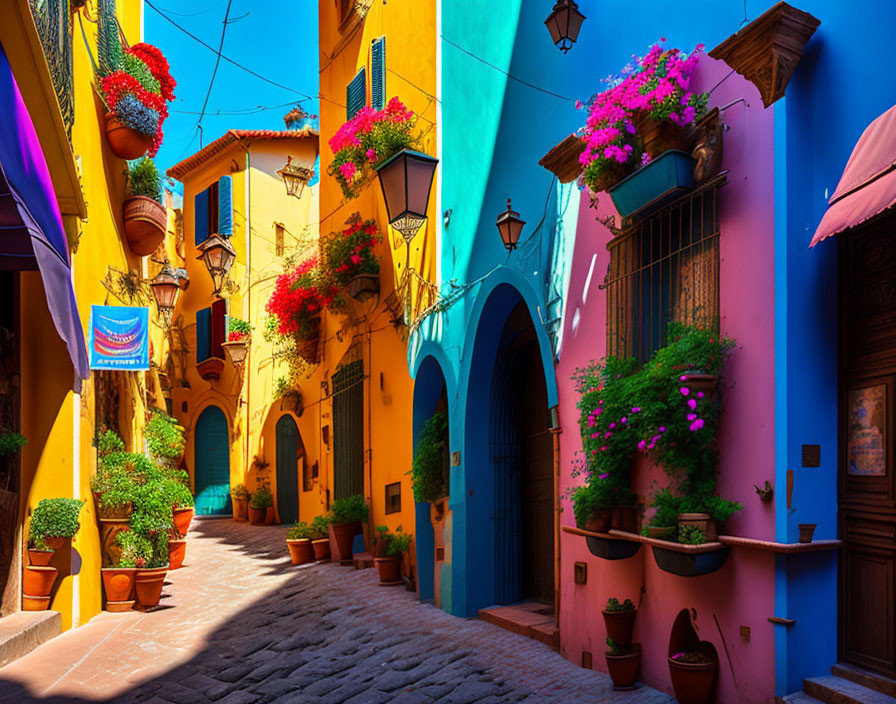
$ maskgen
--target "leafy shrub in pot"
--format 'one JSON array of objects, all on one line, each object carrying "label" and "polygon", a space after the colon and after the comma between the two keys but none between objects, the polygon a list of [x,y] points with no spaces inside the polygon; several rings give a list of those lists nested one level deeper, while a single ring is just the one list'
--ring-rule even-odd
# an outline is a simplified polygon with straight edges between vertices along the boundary
[{"label": "leafy shrub in pot", "polygon": [[78,499],[62,498],[43,499],[39,502],[32,515],[29,531],[29,542],[38,549],[58,549],[62,544],[64,540],[73,538],[80,528],[79,515],[84,502]]},{"label": "leafy shrub in pot", "polygon": [[620,603],[616,598],[610,598],[602,612],[608,638],[612,639],[616,643],[621,646],[630,646],[632,642],[632,636],[638,609],[631,600],[627,599]]},{"label": "leafy shrub in pot", "polygon": [[449,489],[448,417],[446,411],[437,411],[425,421],[415,444],[411,475],[414,498],[417,503],[438,501],[448,495]]}]

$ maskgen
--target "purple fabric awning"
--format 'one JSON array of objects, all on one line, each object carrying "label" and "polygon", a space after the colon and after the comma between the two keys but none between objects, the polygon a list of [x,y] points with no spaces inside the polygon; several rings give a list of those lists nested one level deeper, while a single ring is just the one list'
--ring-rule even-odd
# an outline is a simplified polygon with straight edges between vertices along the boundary
[{"label": "purple fabric awning", "polygon": [[87,379],[90,373],[83,332],[73,286],[68,245],[48,168],[32,122],[19,90],[4,50],[0,44],[0,269],[40,270],[49,310],[58,333],[67,346],[77,379]]}]

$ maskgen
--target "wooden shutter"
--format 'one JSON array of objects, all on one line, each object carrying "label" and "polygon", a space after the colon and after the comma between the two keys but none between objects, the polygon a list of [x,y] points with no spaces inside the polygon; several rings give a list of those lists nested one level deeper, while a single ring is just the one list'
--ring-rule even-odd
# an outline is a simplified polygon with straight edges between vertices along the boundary
[{"label": "wooden shutter", "polygon": [[226,341],[227,333],[227,301],[223,299],[218,299],[213,304],[211,308],[210,343],[210,356],[224,359],[222,343]]},{"label": "wooden shutter", "polygon": [[218,225],[217,232],[223,237],[230,238],[233,234],[233,207],[232,184],[232,176],[224,176],[218,181],[217,214]]},{"label": "wooden shutter", "polygon": [[371,105],[374,110],[382,110],[385,106],[386,102],[385,93],[385,37],[381,37],[373,41],[371,53]]},{"label": "wooden shutter", "polygon": [[211,356],[211,339],[210,335],[211,329],[211,320],[212,308],[208,308],[197,311],[196,316],[196,362],[199,363],[207,359]]},{"label": "wooden shutter", "polygon": [[209,237],[210,233],[208,220],[209,218],[209,192],[207,188],[194,197],[194,220],[195,242],[197,246]]},{"label": "wooden shutter", "polygon": [[363,359],[348,364],[334,374],[332,379],[333,397],[334,486],[334,500],[363,493],[364,486],[363,477],[364,434],[363,425]]},{"label": "wooden shutter", "polygon": [[346,119],[349,120],[357,114],[366,104],[366,69],[362,67],[348,85],[346,91]]}]

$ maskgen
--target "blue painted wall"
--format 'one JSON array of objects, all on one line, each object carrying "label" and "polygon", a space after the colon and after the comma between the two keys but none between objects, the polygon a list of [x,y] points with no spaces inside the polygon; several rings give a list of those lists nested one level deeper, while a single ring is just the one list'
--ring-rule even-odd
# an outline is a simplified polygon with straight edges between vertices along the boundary
[{"label": "blue painted wall", "polygon": [[[441,196],[443,209],[452,209],[450,225],[441,229],[441,281],[448,308],[426,320],[410,341],[409,364],[415,375],[423,357],[437,354],[449,388],[452,449],[461,450],[461,465],[452,469],[451,509],[454,513],[450,612],[467,617],[489,603],[490,582],[481,567],[488,558],[488,516],[484,484],[485,403],[481,403],[495,359],[487,352],[497,344],[509,300],[525,300],[538,330],[551,406],[557,399],[551,354],[552,322],[560,313],[574,235],[577,195],[559,186],[537,160],[585,121],[573,104],[601,90],[600,80],[661,37],[686,51],[703,42],[710,49],[742,26],[745,8],[741,1],[694,0],[674,6],[644,0],[626,3],[579,3],[587,18],[576,46],[565,56],[553,46],[543,23],[551,4],[536,0],[507,0],[497,12],[492,1],[468,0],[442,4],[442,113]],[[782,100],[775,105],[775,251],[768,254],[776,275],[776,483],[777,488],[776,540],[794,542],[799,522],[818,523],[818,538],[836,537],[837,414],[836,241],[827,241],[811,251],[807,247],[853,147],[865,126],[896,101],[896,74],[889,69],[888,44],[896,19],[896,3],[879,0],[804,0],[795,4],[822,20]],[[798,627],[778,630],[776,642],[776,693],[798,690],[803,677],[822,673],[836,659],[837,559],[831,556],[778,558],[776,565],[776,613],[797,619]],[[493,223],[509,197],[527,223],[519,251],[506,254]],[[822,467],[800,468],[802,443],[822,445]],[[746,0],[747,19],[755,19],[774,2]],[[794,470],[794,497],[791,511],[784,501],[787,471]],[[415,407],[415,429],[422,422]]]}]

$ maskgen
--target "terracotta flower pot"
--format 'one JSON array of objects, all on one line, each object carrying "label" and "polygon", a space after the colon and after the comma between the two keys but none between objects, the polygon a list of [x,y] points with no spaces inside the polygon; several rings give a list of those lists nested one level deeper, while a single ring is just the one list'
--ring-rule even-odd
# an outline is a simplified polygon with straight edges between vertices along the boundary
[{"label": "terracotta flower pot", "polygon": [[169,539],[168,543],[169,549],[169,569],[173,570],[181,568],[185,559],[187,540],[185,539],[176,539],[178,540]]},{"label": "terracotta flower pot", "polygon": [[112,567],[118,565],[120,561],[121,549],[117,541],[117,537],[119,533],[130,530],[128,518],[117,518],[113,519],[101,518],[100,523],[101,551],[103,567]]},{"label": "terracotta flower pot", "polygon": [[287,545],[293,565],[300,565],[312,562],[314,561],[314,549],[309,539],[297,539],[291,540],[287,539]]},{"label": "terracotta flower pot", "polygon": [[606,654],[606,660],[609,673],[615,688],[630,688],[634,686],[638,677],[640,665],[640,647],[636,644],[631,653],[624,655],[611,655],[608,651]]},{"label": "terracotta flower pot", "polygon": [[134,594],[135,576],[136,570],[132,568],[116,568],[102,568],[102,577],[106,598],[106,610],[112,612],[121,612],[130,610],[135,603],[133,598]]},{"label": "terracotta flower pot", "polygon": [[123,210],[124,230],[130,249],[139,256],[146,256],[153,253],[162,242],[167,230],[167,214],[163,205],[154,199],[143,196],[131,196],[124,201]]},{"label": "terracotta flower pot", "polygon": [[233,499],[232,504],[233,516],[233,520],[240,522],[246,521],[248,513],[248,499]]},{"label": "terracotta flower pot", "polygon": [[364,302],[373,296],[379,293],[379,274],[358,274],[349,281],[346,286],[346,290],[348,294],[360,302]]},{"label": "terracotta flower pot", "polygon": [[648,526],[648,537],[663,540],[674,541],[675,538],[676,526]]},{"label": "terracotta flower pot", "polygon": [[312,545],[315,560],[320,561],[329,561],[330,557],[330,547],[328,538],[313,540]]},{"label": "terracotta flower pot", "polygon": [[30,596],[39,597],[44,597],[49,596],[57,577],[57,568],[49,566],[24,566],[24,572],[22,586],[23,593]]},{"label": "terracotta flower pot", "polygon": [[717,540],[716,524],[709,514],[703,513],[682,513],[678,515],[678,524],[679,528],[690,525],[699,528],[705,535],[707,542],[713,542]]},{"label": "terracotta flower pot", "polygon": [[98,502],[98,518],[101,523],[106,520],[119,519],[128,519],[132,513],[132,505],[129,503],[117,506],[113,506],[101,507]]},{"label": "terracotta flower pot", "polygon": [[173,509],[174,526],[179,535],[186,536],[194,514],[194,507],[187,507],[185,508],[177,508]]},{"label": "terracotta flower pot", "polygon": [[39,611],[48,610],[50,603],[50,596],[41,597],[37,597],[23,594],[22,601],[22,611]]},{"label": "terracotta flower pot", "polygon": [[351,561],[353,556],[353,548],[354,536],[358,534],[361,530],[360,521],[340,524],[331,524],[329,527],[331,537],[335,545],[331,544],[331,554],[342,562]]},{"label": "terracotta flower pot", "polygon": [[812,543],[814,532],[817,524],[798,524],[799,532],[799,543]]},{"label": "terracotta flower pot", "polygon": [[622,506],[611,508],[611,528],[632,533],[636,533],[638,529],[637,522],[637,513],[634,506]]},{"label": "terracotta flower pot", "polygon": [[718,664],[718,660],[708,663],[686,663],[680,662],[670,657],[668,661],[673,688],[679,704],[707,704],[712,700],[713,690]]},{"label": "terracotta flower pot", "polygon": [[137,605],[144,609],[149,609],[157,606],[160,600],[165,577],[169,568],[167,567],[148,569],[137,569],[135,572],[135,593]]},{"label": "terracotta flower pot", "polygon": [[274,525],[276,517],[275,510],[274,506],[268,506],[266,510],[264,522],[265,525]]},{"label": "terracotta flower pot", "polygon": [[60,537],[48,536],[44,538],[44,542],[48,549],[54,550],[58,550],[63,547],[70,538]]},{"label": "terracotta flower pot", "polygon": [[713,374],[699,373],[686,373],[681,375],[683,377],[682,384],[691,389],[693,393],[702,392],[708,396],[712,395],[715,391],[718,385],[719,377]]},{"label": "terracotta flower pot", "polygon": [[611,524],[611,509],[604,509],[599,511],[593,516],[586,520],[585,529],[593,532],[606,533],[610,530]]},{"label": "terracotta flower pot", "polygon": [[121,122],[115,113],[110,112],[105,115],[107,140],[113,153],[119,158],[129,160],[138,158],[147,152],[152,147],[153,135],[146,135],[139,132]]},{"label": "terracotta flower pot", "polygon": [[297,354],[311,364],[316,364],[320,358],[319,342],[320,336],[320,317],[312,319],[309,332],[303,337],[296,340],[296,350]]},{"label": "terracotta flower pot", "polygon": [[29,562],[31,566],[47,566],[49,563],[55,551],[51,550],[42,550],[28,549]]},{"label": "terracotta flower pot", "polygon": [[607,637],[613,640],[619,646],[627,647],[631,645],[633,632],[638,610],[636,608],[630,610],[609,612],[611,611],[602,610],[603,617],[607,633]]},{"label": "terracotta flower pot", "polygon": [[401,556],[392,556],[390,557],[378,557],[374,559],[374,562],[379,574],[381,584],[388,585],[404,583],[401,577]]},{"label": "terracotta flower pot", "polygon": [[266,508],[254,508],[250,505],[248,508],[248,516],[250,524],[255,525],[260,525],[264,524],[266,515]]}]

